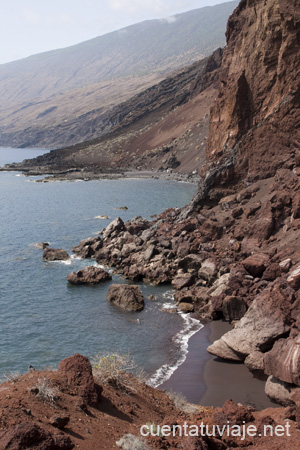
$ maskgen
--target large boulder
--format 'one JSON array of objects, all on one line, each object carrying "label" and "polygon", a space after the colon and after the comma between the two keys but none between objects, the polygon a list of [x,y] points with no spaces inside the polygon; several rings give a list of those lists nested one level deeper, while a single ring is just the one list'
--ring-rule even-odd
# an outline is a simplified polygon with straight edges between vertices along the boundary
[{"label": "large boulder", "polygon": [[83,410],[89,405],[95,405],[100,401],[101,397],[102,388],[96,384],[93,377],[92,368],[89,359],[79,354],[76,354],[61,361],[58,368],[58,373],[63,374],[66,379],[66,384],[70,393],[78,395],[80,398],[80,406]]},{"label": "large boulder", "polygon": [[172,281],[172,285],[178,290],[191,286],[194,282],[194,276],[188,273],[179,273]]},{"label": "large boulder", "polygon": [[252,255],[245,259],[242,263],[243,265],[250,275],[257,277],[261,276],[270,262],[268,255],[261,253],[257,253]]},{"label": "large boulder", "polygon": [[285,406],[294,405],[292,398],[293,387],[287,383],[284,382],[272,376],[269,376],[265,385],[265,392],[268,397],[275,402]]},{"label": "large boulder", "polygon": [[96,284],[104,282],[112,279],[111,275],[100,267],[92,266],[87,266],[82,269],[76,272],[71,272],[67,277],[67,281],[72,284],[78,285],[85,284]]},{"label": "large boulder", "polygon": [[70,257],[67,252],[63,249],[57,249],[46,247],[43,253],[43,259],[46,261],[67,260],[71,258]]},{"label": "large boulder", "polygon": [[264,355],[264,370],[267,375],[272,375],[282,381],[300,386],[300,337],[295,338],[281,339],[276,342],[271,350]]},{"label": "large boulder", "polygon": [[[270,349],[274,342],[288,332],[290,328],[289,322],[291,306],[294,300],[293,290],[282,280],[282,282],[277,281],[264,290],[255,298],[250,307],[242,319],[236,323],[235,328],[226,333],[220,340],[225,342],[229,348],[236,352],[246,356],[255,351],[260,351],[264,352]],[[218,356],[225,357],[218,353],[219,341],[215,341],[210,348],[211,352]]]},{"label": "large boulder", "polygon": [[134,285],[120,284],[112,284],[109,288],[106,299],[109,302],[127,311],[141,311],[144,307],[144,300],[143,296],[139,287]]}]

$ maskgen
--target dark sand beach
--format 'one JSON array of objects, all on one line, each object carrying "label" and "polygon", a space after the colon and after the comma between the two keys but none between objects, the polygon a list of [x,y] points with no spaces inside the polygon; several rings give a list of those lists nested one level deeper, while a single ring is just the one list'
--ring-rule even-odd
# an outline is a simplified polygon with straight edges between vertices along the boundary
[{"label": "dark sand beach", "polygon": [[219,321],[207,323],[206,325],[189,340],[188,353],[185,361],[173,374],[166,382],[159,386],[159,389],[166,390],[170,390],[182,393],[188,401],[206,406],[222,406],[226,400],[230,398],[237,402],[254,406],[257,410],[277,406],[269,400],[264,391],[264,381],[255,378],[243,364],[226,362],[212,356],[206,350],[209,344],[219,338],[227,331],[232,328],[228,323]]}]

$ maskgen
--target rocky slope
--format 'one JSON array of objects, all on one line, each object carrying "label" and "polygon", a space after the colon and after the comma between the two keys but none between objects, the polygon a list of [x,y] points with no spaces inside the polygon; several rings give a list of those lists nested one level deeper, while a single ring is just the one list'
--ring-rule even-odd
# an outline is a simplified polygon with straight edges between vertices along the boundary
[{"label": "rocky slope", "polygon": [[99,121],[92,123],[95,118],[149,86],[166,77],[171,72],[209,55],[214,49],[225,44],[224,34],[227,20],[237,3],[236,0],[211,7],[202,8],[177,15],[171,19],[146,21],[96,38],[71,47],[44,53],[0,66],[0,145],[15,147],[61,147],[99,137],[98,129]]},{"label": "rocky slope", "polygon": [[[159,169],[176,168],[177,171],[190,172],[202,166],[205,160],[205,144],[208,131],[209,111],[217,92],[219,72],[222,58],[222,50],[218,49],[210,56],[180,71],[114,108],[108,113],[101,114],[100,111],[95,111],[90,118],[86,117],[83,126],[80,121],[74,123],[74,130],[84,134],[84,127],[95,127],[103,137],[99,139],[60,150],[53,151],[45,155],[10,167],[25,170],[27,174],[37,173],[49,173],[69,178],[92,178],[104,172],[115,172],[133,169]],[[61,127],[61,133],[73,130],[68,124]]]},{"label": "rocky slope", "polygon": [[[25,374],[2,384],[0,388],[0,446],[1,450],[69,450],[76,448],[81,450],[144,449],[224,450],[235,448],[246,448],[266,450],[280,449],[287,450],[299,448],[299,432],[297,428],[296,411],[292,408],[271,408],[262,412],[256,412],[252,409],[236,404],[229,399],[222,408],[211,409],[188,404],[174,394],[169,395],[145,385],[129,374],[123,373],[116,384],[114,377],[102,386],[97,377],[97,370],[93,372],[89,360],[81,355],[77,354],[62,361],[57,370],[45,371],[37,371],[32,368]],[[251,431],[252,436],[235,435],[214,432],[213,426],[218,425],[221,431],[224,425],[235,426],[244,426]],[[178,426],[175,436],[163,436],[157,432],[156,426]],[[144,432],[152,426],[154,436],[141,437],[140,427],[144,425]],[[273,438],[268,428],[263,437],[265,425],[279,431],[280,436]],[[184,435],[190,430],[195,434],[195,426],[199,427],[199,437]],[[179,427],[185,427],[186,431],[180,436]]]}]

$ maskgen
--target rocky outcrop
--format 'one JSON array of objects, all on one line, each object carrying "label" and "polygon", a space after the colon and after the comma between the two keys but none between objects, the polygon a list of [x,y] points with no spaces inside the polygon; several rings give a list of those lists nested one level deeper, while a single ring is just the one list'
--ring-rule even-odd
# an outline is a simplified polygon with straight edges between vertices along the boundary
[{"label": "rocky outcrop", "polygon": [[144,307],[144,299],[141,291],[138,286],[132,285],[122,285],[114,284],[109,287],[106,299],[109,302],[116,306],[117,306],[127,311],[141,311]]},{"label": "rocky outcrop", "polygon": [[[245,357],[256,351],[266,351],[273,345],[275,341],[286,334],[289,330],[291,325],[290,318],[290,313],[294,297],[293,292],[285,282],[274,282],[270,287],[262,291],[255,299],[243,318],[236,324],[234,329],[226,333],[221,339],[231,350],[241,354]],[[224,353],[218,355],[218,348],[221,344],[217,341],[209,347],[209,351],[217,356],[224,357]]]},{"label": "rocky outcrop", "polygon": [[17,425],[3,434],[0,438],[0,445],[3,450],[19,450],[33,448],[40,450],[72,450],[75,446],[69,437],[56,434],[56,435],[53,434],[36,424],[25,422]]},{"label": "rocky outcrop", "polygon": [[76,285],[87,284],[96,284],[111,280],[112,276],[106,271],[99,267],[93,266],[87,266],[82,269],[76,272],[71,272],[67,277],[67,281],[72,284]]},{"label": "rocky outcrop", "polygon": [[70,259],[70,257],[67,252],[63,249],[55,249],[47,247],[46,247],[43,253],[43,259],[46,261],[66,260]]},{"label": "rocky outcrop", "polygon": [[86,409],[88,405],[97,405],[101,399],[102,388],[96,384],[93,377],[92,368],[89,359],[79,354],[76,354],[61,361],[58,368],[58,373],[64,376],[70,394],[77,395],[80,399],[78,404],[82,409]]}]

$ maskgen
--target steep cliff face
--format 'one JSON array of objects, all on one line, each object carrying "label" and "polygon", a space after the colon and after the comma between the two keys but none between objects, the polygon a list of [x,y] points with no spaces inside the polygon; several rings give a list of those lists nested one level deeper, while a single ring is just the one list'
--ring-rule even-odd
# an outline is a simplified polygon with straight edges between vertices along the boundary
[{"label": "steep cliff face", "polygon": [[220,162],[229,156],[234,157],[235,175],[250,180],[272,176],[278,167],[292,167],[295,155],[299,149],[299,126],[300,122],[299,105],[299,84],[300,4],[299,0],[242,0],[229,19],[226,32],[227,46],[224,53],[221,74],[221,85],[218,97],[211,111],[210,126],[207,150],[207,157],[211,163]]}]

